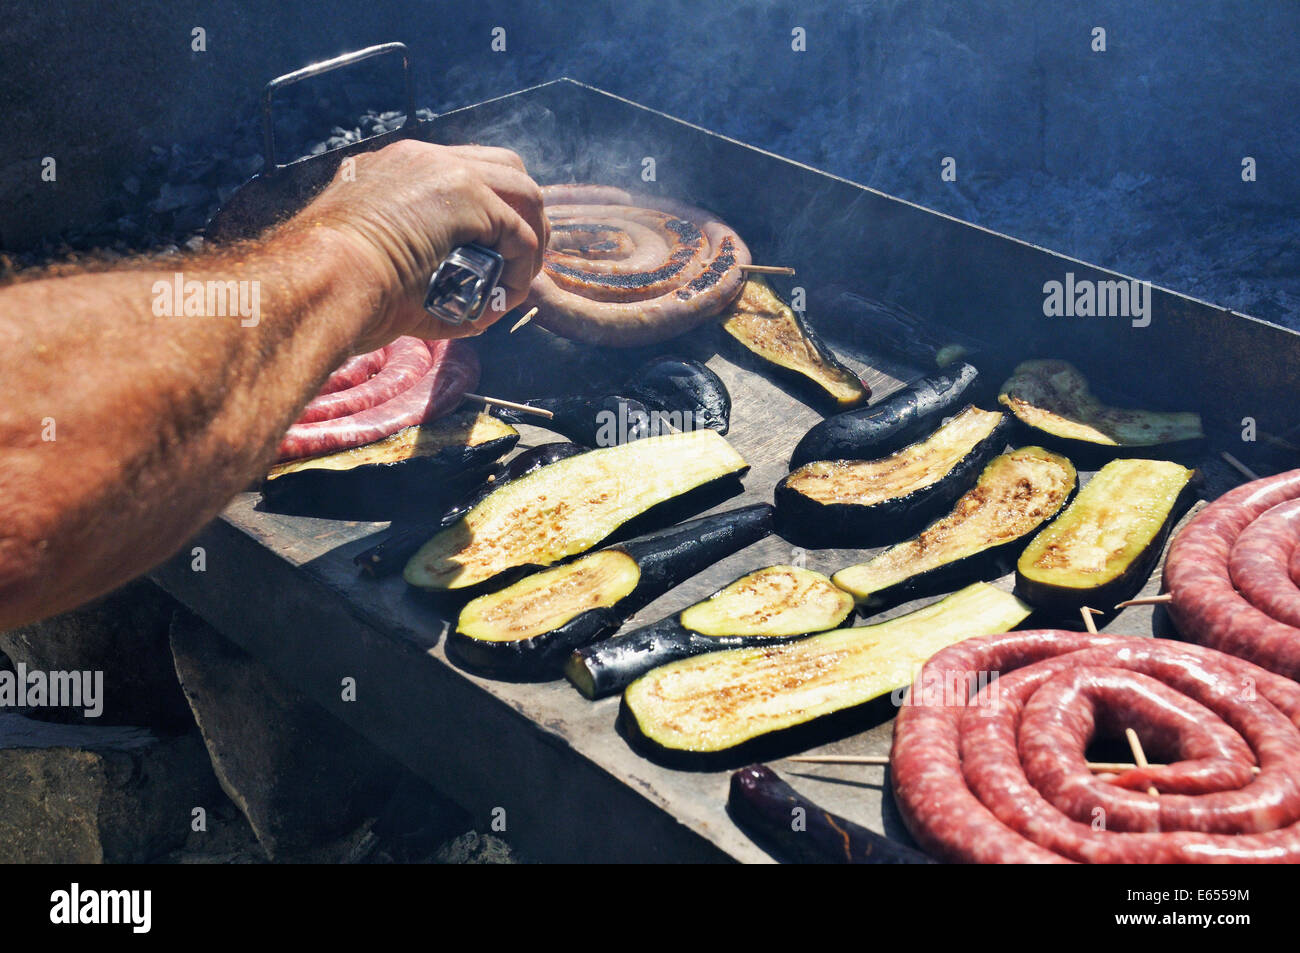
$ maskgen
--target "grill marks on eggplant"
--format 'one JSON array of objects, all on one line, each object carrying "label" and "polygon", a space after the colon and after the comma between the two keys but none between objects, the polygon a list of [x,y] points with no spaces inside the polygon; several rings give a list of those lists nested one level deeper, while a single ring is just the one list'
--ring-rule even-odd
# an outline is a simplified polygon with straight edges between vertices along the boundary
[{"label": "grill marks on eggplant", "polygon": [[755,504],[703,517],[637,538],[525,578],[511,586],[473,600],[462,610],[457,629],[448,639],[449,654],[472,669],[500,677],[554,677],[570,651],[612,634],[625,618],[685,579],[771,533],[773,509],[767,504]]},{"label": "grill marks on eggplant", "polygon": [[505,572],[531,566],[546,566],[591,548],[633,518],[663,502],[725,478],[739,476],[748,466],[738,453],[713,430],[666,435],[595,450],[552,464],[496,490],[456,523],[432,538],[408,563],[403,576],[411,585],[434,590],[463,589],[488,582]]},{"label": "grill marks on eggplant", "polygon": [[587,610],[612,606],[632,592],[640,580],[640,570],[635,560],[618,550],[606,550],[591,554],[575,562],[526,577],[505,590],[476,598],[461,611],[456,631],[471,638],[495,642],[521,641],[552,631]]},{"label": "grill marks on eggplant", "polygon": [[482,477],[491,464],[511,451],[520,437],[513,427],[487,415],[468,412],[409,427],[378,441],[352,449],[285,462],[272,468],[261,487],[264,506],[273,511],[342,519],[389,519],[417,507],[427,513],[431,501],[445,505]]},{"label": "grill marks on eggplant", "polygon": [[791,467],[797,467],[815,460],[875,459],[901,449],[931,431],[945,415],[955,412],[964,402],[964,396],[978,378],[978,372],[973,366],[963,363],[928,376],[868,407],[859,408],[829,417],[809,430],[797,445],[791,459]]},{"label": "grill marks on eggplant", "polygon": [[998,401],[1007,406],[1021,422],[1049,438],[1061,441],[1066,449],[1087,448],[1097,452],[1121,452],[1132,447],[1181,451],[1199,444],[1204,438],[1200,414],[1187,412],[1171,413],[1111,407],[1100,402],[1092,393],[1086,379],[1073,365],[1061,360],[1035,360],[1021,363],[1001,388]]},{"label": "grill marks on eggplant", "polygon": [[823,717],[859,706],[910,684],[918,668],[934,653],[965,638],[1008,631],[1029,616],[1030,608],[1010,594],[978,582],[928,607],[883,623],[828,632],[776,646],[733,649],[681,660],[658,668],[629,685],[624,695],[623,718],[634,738],[645,743],[657,755],[717,753],[735,749],[757,738],[807,725]]},{"label": "grill marks on eggplant", "polygon": [[676,614],[573,652],[566,668],[566,676],[581,693],[592,699],[615,693],[652,668],[677,659],[728,648],[784,641],[841,626],[854,612],[854,599],[818,572],[794,566],[772,566],[746,574],[704,600]]},{"label": "grill marks on eggplant", "polygon": [[752,276],[746,280],[739,297],[726,312],[722,325],[725,331],[751,353],[767,363],[817,388],[841,407],[855,406],[870,399],[871,390],[854,372],[844,365],[816,334],[808,323],[789,307],[762,277]]},{"label": "grill marks on eggplant", "polygon": [[1075,489],[1077,473],[1068,459],[1038,447],[1027,447],[997,457],[985,467],[975,486],[958,500],[952,511],[911,539],[891,547],[865,563],[845,568],[833,576],[834,583],[854,595],[860,604],[875,604],[965,575],[978,575],[999,562],[1009,548],[1056,515]]},{"label": "grill marks on eggplant", "polygon": [[938,514],[969,489],[983,467],[1005,447],[1011,422],[1004,414],[968,407],[926,439],[882,459],[866,461],[815,461],[797,469],[779,482],[775,494],[783,534],[798,541],[865,546],[898,538]]},{"label": "grill marks on eggplant", "polygon": [[1113,460],[1094,476],[1065,511],[1030,543],[1017,562],[1017,588],[1030,602],[1063,612],[1094,604],[1103,610],[1138,591],[1158,560],[1170,528],[1192,499],[1190,488],[1195,472],[1172,462],[1140,459]]}]

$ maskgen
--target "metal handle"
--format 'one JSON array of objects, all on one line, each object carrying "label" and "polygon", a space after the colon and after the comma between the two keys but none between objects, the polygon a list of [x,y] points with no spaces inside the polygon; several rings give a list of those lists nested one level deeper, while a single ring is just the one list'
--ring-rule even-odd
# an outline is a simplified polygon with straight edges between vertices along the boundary
[{"label": "metal handle", "polygon": [[272,95],[275,90],[379,55],[396,52],[401,52],[406,106],[406,114],[402,129],[415,120],[415,99],[407,46],[400,42],[390,42],[347,53],[331,59],[315,63],[276,78],[265,85],[262,97],[262,109],[264,148],[267,168],[278,167],[275,158],[274,131],[272,113]]}]

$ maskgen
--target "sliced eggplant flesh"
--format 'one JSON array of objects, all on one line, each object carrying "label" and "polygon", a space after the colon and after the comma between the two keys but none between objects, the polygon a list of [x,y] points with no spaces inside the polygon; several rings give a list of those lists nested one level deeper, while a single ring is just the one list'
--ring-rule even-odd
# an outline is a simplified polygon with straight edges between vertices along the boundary
[{"label": "sliced eggplant flesh", "polygon": [[761,359],[818,387],[840,407],[857,406],[870,398],[870,388],[823,343],[804,318],[790,308],[762,277],[752,276],[744,284],[741,294],[728,310],[722,323],[723,329],[749,351]]},{"label": "sliced eggplant flesh", "polygon": [[577,615],[594,608],[611,607],[631,593],[639,582],[640,570],[635,560],[619,550],[602,550],[574,562],[530,575],[504,590],[477,597],[465,606],[460,613],[457,631],[470,638],[498,642],[526,640],[556,629]]},{"label": "sliced eggplant flesh", "polygon": [[934,373],[893,393],[874,404],[830,416],[811,428],[798,443],[791,459],[791,467],[798,467],[815,460],[876,459],[903,448],[932,431],[944,416],[954,413],[967,402],[966,395],[978,379],[978,370],[971,365],[962,363]]},{"label": "sliced eggplant flesh", "polygon": [[1034,360],[1021,363],[1001,388],[999,399],[1026,425],[1057,438],[1119,448],[1152,446],[1202,440],[1204,436],[1200,414],[1187,412],[1172,413],[1116,408],[1103,404],[1093,395],[1083,374],[1070,363],[1060,360]]},{"label": "sliced eggplant flesh", "polygon": [[1017,562],[1017,588],[1029,601],[1055,609],[1068,610],[1094,604],[1103,611],[1140,588],[1159,557],[1170,528],[1187,501],[1194,471],[1168,461],[1137,459],[1112,460],[1090,480],[1064,512],[1031,541]]},{"label": "sliced eggplant flesh", "polygon": [[569,442],[554,442],[531,448],[496,466],[482,482],[451,503],[438,515],[393,523],[381,541],[355,556],[353,561],[363,572],[376,578],[383,578],[401,571],[409,560],[430,537],[440,529],[452,524],[495,489],[538,468],[568,457],[587,452],[588,448]]},{"label": "sliced eggplant flesh", "polygon": [[728,477],[737,477],[748,467],[743,458],[714,430],[664,435],[599,449],[554,463],[494,491],[456,523],[437,534],[414,555],[404,570],[404,579],[413,586],[436,590],[464,589],[483,584],[507,572],[527,567],[544,567],[592,548],[627,522],[659,504]]},{"label": "sliced eggplant flesh", "polygon": [[692,520],[627,541],[523,578],[507,588],[476,598],[463,608],[456,630],[448,639],[448,650],[455,660],[477,671],[499,677],[554,677],[570,651],[612,634],[626,617],[684,580],[771,533],[772,506],[755,504]]},{"label": "sliced eggplant flesh", "polygon": [[271,468],[267,476],[268,483],[291,475],[314,471],[349,471],[361,467],[398,465],[409,461],[480,446],[494,441],[509,440],[512,447],[519,435],[513,426],[484,414],[471,413],[453,415],[430,423],[407,427],[385,438],[356,448],[284,462]]},{"label": "sliced eggplant flesh", "polygon": [[778,484],[775,495],[783,530],[793,538],[861,546],[898,538],[949,507],[972,484],[984,466],[1005,447],[1010,423],[1006,415],[969,406],[925,439],[887,457],[868,461],[814,461],[792,472]]},{"label": "sliced eggplant flesh", "polygon": [[1014,596],[983,583],[975,583],[930,606],[879,624],[837,630],[774,646],[733,649],[676,661],[655,669],[627,687],[622,715],[634,738],[644,739],[656,751],[716,754],[767,735],[808,724],[831,714],[856,707],[910,685],[919,667],[939,650],[970,637],[1005,632],[1024,621],[1032,609]]},{"label": "sliced eggplant flesh", "polygon": [[262,506],[276,512],[339,519],[368,520],[397,519],[438,512],[484,478],[494,462],[511,451],[520,437],[516,429],[494,418],[469,412],[406,428],[382,439],[356,448],[282,463],[273,468],[261,485]]},{"label": "sliced eggplant flesh", "polygon": [[887,597],[908,591],[938,572],[943,579],[982,569],[982,559],[1002,555],[1006,546],[1016,545],[1045,522],[1053,518],[1073,493],[1078,478],[1074,467],[1068,459],[1039,447],[1026,447],[998,456],[985,467],[974,487],[959,499],[950,513],[933,523],[916,536],[885,550],[866,562],[843,569],[832,577],[836,585],[853,594],[860,604],[879,604]]},{"label": "sliced eggplant flesh", "polygon": [[649,670],[676,659],[733,647],[778,642],[839,627],[854,613],[854,598],[832,584],[824,575],[802,567],[771,566],[744,575],[706,599],[674,615],[573,652],[564,673],[579,691],[591,699],[612,695]]},{"label": "sliced eggplant flesh", "polygon": [[805,568],[790,566],[773,566],[747,574],[705,600],[682,611],[678,619],[684,628],[704,636],[715,637],[768,637],[798,635],[832,628],[842,623],[854,610],[853,598],[836,587],[822,574]]}]

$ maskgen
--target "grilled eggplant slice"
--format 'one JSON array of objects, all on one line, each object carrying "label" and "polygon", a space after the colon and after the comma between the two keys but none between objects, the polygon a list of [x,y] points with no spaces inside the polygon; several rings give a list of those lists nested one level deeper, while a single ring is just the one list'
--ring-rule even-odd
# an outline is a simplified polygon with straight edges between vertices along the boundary
[{"label": "grilled eggplant slice", "polygon": [[494,491],[456,523],[438,533],[413,556],[403,572],[408,584],[430,590],[468,590],[482,585],[511,581],[502,575],[550,565],[592,548],[631,520],[659,505],[722,481],[736,481],[749,465],[728,443],[713,430],[700,430],[687,433],[670,434],[598,449],[554,463]]},{"label": "grilled eggplant slice", "polygon": [[589,449],[570,442],[556,442],[541,445],[522,452],[494,468],[480,484],[449,505],[439,516],[433,519],[419,519],[391,526],[383,540],[354,557],[354,563],[365,573],[375,578],[383,578],[400,571],[419,548],[438,530],[454,523],[491,492],[507,483],[543,466],[585,452]]},{"label": "grilled eggplant slice", "polygon": [[1133,457],[1192,458],[1204,449],[1205,438],[1199,413],[1171,413],[1116,408],[1103,404],[1092,394],[1086,379],[1073,365],[1061,360],[1034,360],[1021,363],[1000,389],[999,400],[1032,432],[1034,440],[1067,454],[1081,465],[1090,466],[1118,456]]},{"label": "grilled eggplant slice", "polygon": [[406,506],[427,502],[433,495],[464,492],[464,487],[450,482],[453,477],[481,477],[483,470],[510,451],[520,438],[514,427],[486,415],[465,412],[406,428],[378,441],[357,448],[281,463],[271,469],[261,487],[263,505],[272,510],[351,519],[387,519]]},{"label": "grilled eggplant slice", "polygon": [[746,754],[755,739],[806,727],[835,713],[848,712],[909,685],[922,664],[941,649],[970,637],[1008,631],[1029,616],[1031,609],[1014,596],[983,583],[976,583],[925,608],[879,624],[832,631],[777,646],[742,648],[680,660],[658,668],[632,683],[624,694],[621,718],[628,735],[661,760],[690,762],[686,755]]},{"label": "grilled eggplant slice", "polygon": [[867,562],[846,568],[832,576],[835,584],[852,594],[860,605],[876,607],[942,590],[954,582],[1009,573],[1016,553],[1035,529],[1054,517],[1072,495],[1078,478],[1070,460],[1039,447],[1026,447],[998,456],[985,467],[974,487],[959,499],[950,513],[931,524],[917,536],[884,550]]},{"label": "grilled eggplant slice", "polygon": [[818,572],[790,566],[773,566],[748,573],[699,603],[657,622],[573,652],[565,671],[569,681],[591,700],[616,693],[653,668],[681,658],[736,647],[777,643],[842,626],[854,611],[854,599]]},{"label": "grilled eggplant slice", "polygon": [[860,460],[875,459],[901,449],[931,431],[945,415],[953,413],[965,403],[964,396],[978,378],[978,371],[971,365],[963,363],[926,377],[870,406],[849,411],[827,418],[809,430],[795,447],[790,466],[796,468],[815,460]]},{"label": "grilled eggplant slice", "polygon": [[653,359],[637,370],[623,388],[630,396],[640,400],[645,406],[669,415],[674,429],[683,431],[704,428],[712,429],[723,435],[728,432],[731,407],[730,394],[721,378],[706,366],[697,361],[676,357],[666,356]]},{"label": "grilled eggplant slice", "polygon": [[[757,764],[736,771],[730,779],[728,812],[747,833],[781,860],[802,863],[884,864],[924,864],[936,862],[920,851],[885,837],[829,812],[800,795],[768,766]],[[792,817],[802,816],[805,825],[797,828],[792,824]],[[802,815],[795,815],[795,808],[802,809]]]},{"label": "grilled eggplant slice", "polygon": [[769,535],[774,511],[768,504],[757,504],[694,520],[602,550],[527,577],[502,590],[475,598],[462,609],[455,632],[449,637],[447,650],[471,669],[505,677],[555,677],[571,651],[613,633],[627,617],[675,586],[725,557]]},{"label": "grilled eggplant slice", "polygon": [[811,383],[823,399],[828,398],[839,408],[853,407],[866,402],[871,396],[870,388],[825,345],[806,320],[788,306],[763,278],[751,275],[745,282],[741,294],[726,312],[722,324],[723,329],[749,352],[787,376],[807,385]]},{"label": "grilled eggplant slice", "polygon": [[1086,485],[1066,510],[1032,540],[1017,562],[1017,590],[1031,603],[1055,611],[1074,613],[1085,604],[1105,610],[1138,592],[1158,560],[1170,529],[1195,496],[1192,490],[1194,472],[1173,462],[1143,459],[1124,459],[1109,462]]},{"label": "grilled eggplant slice", "polygon": [[876,545],[906,536],[940,514],[971,487],[986,464],[1005,449],[1012,422],[1006,414],[984,411],[970,405],[927,438],[883,459],[868,461],[814,461],[792,472],[778,484],[775,493],[780,532],[789,540],[811,546],[846,545],[860,547]]}]

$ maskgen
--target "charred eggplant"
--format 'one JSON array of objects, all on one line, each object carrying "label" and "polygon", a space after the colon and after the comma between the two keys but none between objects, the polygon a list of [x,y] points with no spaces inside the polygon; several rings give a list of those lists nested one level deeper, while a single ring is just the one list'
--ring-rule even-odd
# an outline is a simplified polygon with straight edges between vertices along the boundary
[{"label": "charred eggplant", "polygon": [[415,520],[393,525],[380,542],[354,557],[354,563],[365,573],[376,578],[386,577],[400,571],[419,548],[438,530],[452,524],[495,489],[543,466],[585,452],[589,449],[570,442],[556,442],[541,445],[522,452],[495,467],[480,484],[452,503],[437,518]]},{"label": "charred eggplant", "polygon": [[492,416],[516,424],[528,423],[563,435],[576,443],[593,447],[607,447],[644,438],[655,434],[651,412],[641,401],[627,395],[612,394],[599,396],[578,395],[553,398],[539,398],[526,402],[531,406],[551,412],[553,416],[548,419],[496,405],[491,408]]},{"label": "charred eggplant", "polygon": [[728,432],[731,407],[731,396],[721,378],[706,366],[697,361],[676,357],[666,356],[653,359],[638,369],[624,386],[625,391],[651,409],[668,415],[673,428],[680,431],[707,428],[724,435]]},{"label": "charred eggplant", "polygon": [[806,320],[787,305],[763,278],[751,275],[746,281],[741,294],[726,312],[722,324],[723,330],[757,358],[797,381],[815,386],[822,397],[831,399],[838,408],[855,407],[871,398],[870,388],[825,345]]},{"label": "charred eggplant", "polygon": [[613,633],[626,617],[691,576],[772,532],[772,506],[757,504],[687,522],[588,555],[526,577],[504,589],[475,598],[462,609],[455,632],[448,639],[448,651],[469,667],[490,674],[512,677],[556,675],[571,651]]},{"label": "charred eggplant", "polygon": [[962,363],[926,377],[870,406],[844,412],[828,418],[811,428],[798,443],[791,459],[791,467],[796,468],[815,460],[858,460],[875,459],[901,449],[931,431],[945,415],[956,412],[966,402],[965,395],[979,375],[972,365]]},{"label": "charred eggplant", "polygon": [[1035,441],[1062,451],[1086,466],[1118,456],[1187,458],[1201,452],[1205,441],[1200,414],[1187,412],[1173,413],[1117,408],[1105,405],[1093,395],[1085,377],[1072,365],[1062,360],[1034,360],[1021,363],[1000,389],[999,399],[1031,432]]},{"label": "charred eggplant", "polygon": [[927,438],[882,459],[867,461],[813,461],[792,472],[778,484],[775,493],[780,531],[787,539],[807,545],[822,546],[833,545],[868,546],[899,539],[941,513],[970,488],[986,464],[1005,448],[1012,421],[1005,415],[968,406]]},{"label": "charred eggplant", "polygon": [[469,412],[406,428],[378,441],[348,450],[281,463],[271,469],[261,487],[264,506],[272,510],[353,519],[387,519],[405,504],[424,502],[438,495],[459,495],[465,488],[451,481],[455,477],[481,478],[483,471],[513,448],[520,436],[514,428],[490,416]]},{"label": "charred eggplant", "polygon": [[875,607],[941,590],[954,582],[1006,573],[1028,535],[1057,514],[1073,493],[1078,477],[1070,460],[1038,447],[1026,447],[998,456],[985,467],[973,488],[960,498],[950,513],[931,524],[918,535],[885,550],[865,563],[844,568],[832,577],[835,584],[852,594],[860,604]]},{"label": "charred eggplant", "polygon": [[854,612],[854,599],[818,572],[790,566],[772,566],[744,575],[699,603],[651,624],[575,651],[564,671],[571,683],[588,698],[595,699],[616,693],[649,670],[674,660],[708,652],[751,645],[774,644],[841,626]]},{"label": "charred eggplant", "polygon": [[668,760],[690,760],[690,756],[745,751],[750,741],[806,727],[835,713],[851,711],[908,686],[923,663],[939,650],[969,637],[1008,631],[1029,616],[1031,609],[1012,595],[978,582],[923,609],[874,625],[836,630],[776,646],[741,648],[684,659],[659,667],[632,683],[625,691],[621,715],[626,731],[653,755]]},{"label": "charred eggplant", "polygon": [[[780,860],[798,863],[888,864],[923,864],[936,862],[919,851],[885,837],[829,812],[802,796],[766,765],[756,764],[736,771],[729,782],[728,811],[735,821],[762,845],[773,850]],[[805,821],[800,827],[791,823],[795,816]]]},{"label": "charred eggplant", "polygon": [[1157,562],[1170,529],[1192,500],[1193,471],[1166,460],[1126,459],[1109,462],[1085,486],[1065,511],[1030,542],[1017,562],[1017,590],[1031,603],[1056,611],[1073,613],[1086,604],[1105,610],[1139,590]]},{"label": "charred eggplant", "polygon": [[740,455],[715,431],[702,430],[670,434],[598,449],[554,463],[493,491],[456,523],[435,535],[408,561],[403,577],[413,586],[433,590],[465,590],[493,582],[505,582],[503,574],[550,565],[592,548],[631,520],[658,505],[722,481],[736,481],[748,466]]},{"label": "charred eggplant", "polygon": [[965,360],[978,352],[978,346],[968,337],[945,327],[925,320],[904,308],[845,290],[831,299],[830,310],[838,316],[848,319],[844,322],[850,341],[871,351],[879,349],[894,357],[926,369],[946,367],[958,361]]}]

